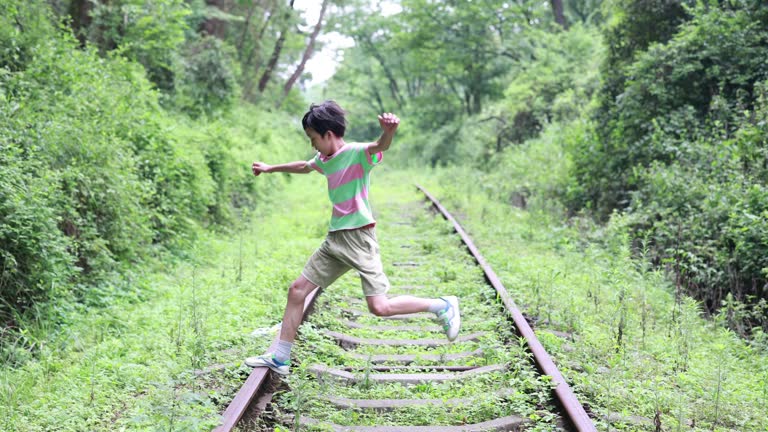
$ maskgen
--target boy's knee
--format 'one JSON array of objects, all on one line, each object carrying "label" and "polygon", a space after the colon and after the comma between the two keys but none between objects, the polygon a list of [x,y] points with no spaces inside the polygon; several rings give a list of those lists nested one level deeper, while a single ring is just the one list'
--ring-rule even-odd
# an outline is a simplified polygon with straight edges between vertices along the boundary
[{"label": "boy's knee", "polygon": [[288,296],[290,300],[299,301],[303,301],[315,286],[310,283],[304,283],[300,280],[295,280],[289,287]]},{"label": "boy's knee", "polygon": [[388,302],[377,302],[379,303],[369,304],[369,311],[373,314],[377,316],[387,316],[391,315],[391,311]]}]

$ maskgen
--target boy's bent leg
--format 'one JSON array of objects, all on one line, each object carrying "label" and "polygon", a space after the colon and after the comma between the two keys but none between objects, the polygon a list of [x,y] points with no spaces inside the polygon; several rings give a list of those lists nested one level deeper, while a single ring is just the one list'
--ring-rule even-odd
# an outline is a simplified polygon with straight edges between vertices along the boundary
[{"label": "boy's bent leg", "polygon": [[389,298],[385,295],[368,295],[366,299],[369,311],[375,315],[380,316],[388,316],[402,314],[409,314],[429,311],[435,304],[435,302],[439,302],[440,306],[444,306],[444,301],[437,299],[428,299],[405,295]]},{"label": "boy's bent leg", "polygon": [[[349,238],[348,258],[351,264],[358,272],[361,278],[363,291],[366,296],[369,310],[377,316],[389,316],[399,314],[408,314],[428,311],[436,314],[437,318],[442,321],[448,339],[452,341],[457,337],[460,327],[459,301],[455,296],[443,297],[436,299],[428,299],[411,296],[398,296],[389,299],[386,295],[390,286],[388,279],[384,273],[374,229],[366,229],[357,230],[344,234]],[[366,248],[357,248],[358,244],[365,244]]]},{"label": "boy's bent leg", "polygon": [[373,295],[366,297],[369,309],[374,314],[378,316],[388,316],[400,314],[406,314],[422,312],[432,312],[436,314],[438,319],[442,321],[444,330],[449,340],[454,341],[458,335],[461,325],[461,321],[458,298],[454,296],[442,297],[438,299],[427,299],[410,296],[401,296],[389,298],[385,295]]}]

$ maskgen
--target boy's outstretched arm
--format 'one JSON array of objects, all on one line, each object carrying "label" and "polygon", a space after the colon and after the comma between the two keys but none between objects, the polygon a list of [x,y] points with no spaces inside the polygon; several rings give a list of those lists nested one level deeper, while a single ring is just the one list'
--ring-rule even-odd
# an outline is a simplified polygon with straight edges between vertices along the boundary
[{"label": "boy's outstretched arm", "polygon": [[389,113],[382,113],[378,118],[382,130],[382,134],[379,139],[368,147],[368,153],[373,154],[386,151],[390,147],[392,140],[400,122],[400,119],[395,114]]},{"label": "boy's outstretched arm", "polygon": [[302,174],[309,173],[312,169],[306,161],[296,161],[283,164],[271,165],[261,162],[253,162],[252,167],[253,175],[257,176],[263,173],[267,173],[282,172]]}]

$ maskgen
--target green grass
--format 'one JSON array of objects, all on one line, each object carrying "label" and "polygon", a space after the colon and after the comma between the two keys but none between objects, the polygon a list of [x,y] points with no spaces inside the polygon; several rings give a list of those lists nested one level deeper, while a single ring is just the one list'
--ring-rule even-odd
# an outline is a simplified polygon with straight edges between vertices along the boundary
[{"label": "green grass", "polygon": [[[57,332],[41,326],[25,328],[40,348],[34,358],[18,368],[4,364],[0,370],[0,431],[165,430],[210,430],[250,369],[240,365],[243,358],[263,351],[271,342],[271,337],[253,338],[249,336],[254,329],[272,326],[281,319],[288,285],[298,273],[309,255],[323,238],[326,221],[325,189],[320,177],[292,181],[289,190],[262,207],[264,213],[254,216],[253,222],[230,235],[205,233],[184,262],[160,264],[152,271],[143,268],[143,275],[133,282],[135,295],[116,296],[107,306],[77,313]],[[224,366],[199,376],[194,372],[214,365]]]},{"label": "green grass", "polygon": [[[187,260],[137,270],[128,290],[115,290],[103,307],[68,312],[68,323],[59,329],[44,322],[28,323],[22,331],[38,350],[22,366],[3,365],[0,371],[0,430],[17,431],[210,430],[248,372],[240,363],[245,356],[263,352],[273,336],[250,337],[252,330],[271,327],[281,319],[287,288],[324,237],[329,210],[323,179],[316,175],[297,176],[242,229],[228,235],[204,233]],[[409,173],[421,181],[460,218],[521,309],[537,319],[537,334],[581,399],[600,417],[611,415],[653,417],[658,409],[664,430],[768,431],[768,369],[764,347],[743,341],[713,320],[702,317],[702,309],[688,298],[675,299],[674,288],[662,272],[652,271],[631,256],[620,222],[604,228],[577,223],[568,224],[546,212],[518,210],[485,197],[476,182],[456,182],[467,173]],[[414,225],[426,227],[416,235],[398,239],[398,215],[384,209],[413,199],[415,192],[400,173],[382,171],[374,174],[372,202],[379,214],[382,255],[395,292],[399,284],[424,285],[415,295],[433,296],[446,290],[473,297],[479,314],[493,295],[482,292],[482,277],[453,237],[437,235],[450,232],[449,225],[416,206],[411,213],[424,213]],[[471,410],[413,409],[387,421],[454,422],[502,414],[490,395]],[[465,387],[452,384],[413,389],[390,384],[376,389],[380,397],[457,397],[484,383],[472,381]],[[514,373],[504,375],[512,387],[533,391],[512,397],[513,406],[531,416],[540,415],[530,406],[543,396],[536,377],[512,363]],[[304,326],[296,354],[340,359],[336,345],[317,333],[315,326]],[[320,298],[338,308],[350,297],[363,298],[357,278],[349,274]],[[599,430],[642,430],[633,423],[598,421]],[[474,322],[467,314],[465,330],[494,330],[500,323]],[[284,409],[313,404],[283,395]],[[337,386],[338,393],[352,398],[362,394],[360,388]],[[421,267],[394,267],[393,262],[425,260]],[[545,333],[545,328],[571,333],[567,340]],[[495,339],[462,345],[461,349],[498,343]],[[508,353],[497,351],[489,361],[512,359]],[[368,315],[359,320],[381,325],[384,321]],[[314,318],[318,325],[332,318],[321,313]],[[455,345],[436,349],[451,352],[460,348]],[[342,422],[332,412],[327,419]],[[372,421],[363,414],[360,422]],[[372,336],[362,330],[355,335]]]},{"label": "green grass", "polygon": [[[538,421],[529,425],[529,430],[551,430],[554,426],[548,381],[539,377],[527,355],[512,333],[509,321],[500,313],[493,289],[485,283],[483,274],[446,221],[433,214],[420,193],[409,183],[390,183],[398,174],[378,173],[372,197],[378,223],[377,231],[386,273],[392,283],[392,293],[403,293],[432,298],[443,295],[458,295],[462,303],[462,335],[484,330],[489,333],[476,342],[458,342],[428,349],[414,346],[392,346],[360,345],[354,351],[358,354],[419,354],[445,355],[483,349],[484,356],[450,361],[417,358],[416,365],[447,364],[480,366],[505,363],[508,369],[454,382],[430,383],[409,386],[395,383],[378,383],[367,380],[367,360],[347,357],[346,352],[320,330],[326,328],[363,338],[391,338],[396,339],[445,338],[441,332],[407,331],[390,332],[366,329],[349,329],[337,321],[342,308],[365,311],[359,278],[350,272],[325,291],[318,301],[316,312],[300,331],[301,341],[294,349],[294,357],[302,360],[302,366],[285,381],[293,393],[283,392],[276,397],[276,412],[281,413],[302,413],[322,422],[346,425],[439,425],[477,423],[512,414]],[[474,402],[456,407],[434,406],[403,408],[384,413],[361,410],[335,410],[325,399],[330,395],[359,399],[440,399],[467,398]],[[355,366],[361,369],[354,374],[360,382],[352,383],[323,379],[322,383],[302,370],[312,364]],[[381,319],[364,311],[355,321],[376,326],[387,325],[436,325],[429,316],[406,321]],[[324,426],[301,425],[311,430],[324,430]],[[404,290],[403,286],[419,286],[414,290]],[[306,395],[297,399],[296,390]],[[501,392],[514,389],[509,395]],[[405,263],[418,265],[396,265]]]},{"label": "green grass", "polygon": [[[490,199],[482,188],[483,182],[456,182],[455,178],[472,178],[473,172],[448,170],[423,179],[427,186],[450,210],[462,215],[461,222],[500,277],[519,307],[537,320],[537,334],[583,402],[587,402],[600,418],[599,429],[653,430],[653,426],[642,426],[634,422],[604,421],[609,416],[616,419],[637,416],[653,419],[658,410],[664,430],[767,431],[768,425],[766,391],[768,363],[765,346],[757,339],[752,343],[742,340],[722,326],[721,317],[706,319],[701,306],[689,298],[675,295],[675,287],[662,271],[653,270],[642,260],[633,257],[620,216],[606,227],[598,227],[579,219],[569,221],[557,216],[552,203],[537,203],[527,212]],[[544,329],[570,332],[573,340],[566,341],[545,333]]]}]

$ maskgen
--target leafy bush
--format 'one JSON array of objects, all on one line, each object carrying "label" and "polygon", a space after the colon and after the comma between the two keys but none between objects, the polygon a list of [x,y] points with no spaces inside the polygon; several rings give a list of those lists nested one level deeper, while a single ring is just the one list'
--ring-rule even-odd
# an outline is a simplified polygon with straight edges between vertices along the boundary
[{"label": "leafy bush", "polygon": [[180,58],[178,67],[179,71],[175,76],[174,93],[175,104],[183,111],[195,117],[228,111],[234,103],[239,92],[237,83],[238,77],[238,66],[232,49],[228,49],[221,40],[213,37],[203,37],[188,43]]},{"label": "leafy bush", "polygon": [[[24,72],[9,75],[5,83],[19,107],[15,114],[17,121],[36,132],[18,138],[22,147],[39,147],[39,163],[58,174],[59,181],[60,205],[54,207],[63,232],[72,239],[72,253],[84,276],[92,277],[113,268],[114,259],[135,259],[151,238],[151,229],[144,223],[150,215],[142,205],[151,192],[151,185],[141,179],[131,143],[119,137],[131,109],[142,109],[142,95],[148,94],[147,84],[141,80],[135,67],[122,61],[104,62],[92,51],[79,51],[72,39],[55,38],[36,47],[37,55]],[[135,101],[130,105],[120,95],[131,95]]]},{"label": "leafy bush", "polygon": [[25,65],[34,57],[36,45],[41,42],[51,37],[56,33],[50,22],[51,14],[43,1],[39,0],[22,1],[14,0],[0,0],[0,69],[5,68],[11,71],[16,71],[24,69]]},{"label": "leafy bush", "polygon": [[[767,171],[764,163],[756,162],[761,159],[766,161],[766,122],[760,121],[755,123],[748,123],[736,133],[736,138],[720,141],[717,137],[697,142],[701,153],[710,156],[707,164],[691,165],[678,162],[667,165],[657,162],[639,174],[641,187],[633,196],[631,211],[635,216],[634,230],[637,237],[649,239],[651,257],[658,263],[667,263],[680,277],[680,281],[691,295],[705,302],[710,310],[720,307],[729,295],[732,301],[756,304],[767,297],[766,286],[768,279],[768,193],[765,180]],[[750,320],[732,325],[746,335],[752,326],[767,328],[768,324],[764,317],[754,316]],[[764,118],[768,112],[764,106],[757,109],[757,118]]]},{"label": "leafy bush", "polygon": [[594,194],[585,198],[605,216],[614,208],[629,206],[629,194],[637,188],[638,179],[634,174],[636,167],[647,167],[653,160],[668,163],[681,160],[693,164],[700,163],[705,155],[697,149],[696,140],[713,132],[728,135],[737,129],[744,110],[751,110],[754,105],[754,84],[768,78],[768,67],[762,60],[768,53],[764,42],[768,35],[765,29],[768,16],[764,9],[724,10],[699,6],[692,20],[681,26],[680,30],[668,43],[652,45],[647,51],[635,54],[636,61],[626,68],[628,79],[614,101],[604,100],[599,115],[600,149],[581,161],[585,168],[578,181]]},{"label": "leafy bush", "polygon": [[[19,135],[35,133],[12,122],[1,122],[0,127],[0,231],[0,300],[0,319],[4,323],[15,322],[18,313],[39,302],[45,302],[55,297],[73,274],[72,258],[67,249],[71,244],[58,227],[59,220],[56,209],[61,207],[61,198],[57,191],[58,173],[50,171],[40,162],[39,147],[19,145]],[[0,108],[3,119],[12,114],[9,105],[4,103]]]},{"label": "leafy bush", "polygon": [[115,50],[120,54],[143,65],[150,80],[160,89],[169,90],[173,88],[173,62],[175,54],[184,42],[187,25],[186,19],[190,12],[184,0],[119,0],[107,2],[95,2],[91,15],[92,20],[88,30],[88,40],[95,44],[103,52]]},{"label": "leafy bush", "polygon": [[[607,218],[617,207],[631,213],[633,234],[637,240],[645,239],[655,263],[667,265],[690,294],[712,309],[718,308],[729,292],[736,301],[755,303],[766,296],[767,269],[766,214],[767,205],[765,151],[766,115],[765,94],[768,66],[763,60],[768,54],[765,42],[768,38],[768,12],[756,2],[743,1],[716,5],[701,3],[687,11],[690,16],[665,43],[649,43],[646,50],[633,51],[632,57],[625,55],[626,66],[606,72],[608,84],[620,84],[617,88],[604,87],[597,116],[597,139],[584,141],[573,149],[574,175],[578,183],[569,196],[572,209],[591,207],[600,218]],[[608,65],[628,42],[609,37],[611,52]],[[747,325],[766,325],[765,320],[754,320]]]},{"label": "leafy bush", "polygon": [[[43,306],[54,297],[63,303],[75,298],[89,298],[89,293],[113,281],[116,274],[146,259],[158,249],[175,249],[194,236],[198,225],[232,223],[232,209],[254,206],[283,180],[279,176],[256,185],[249,170],[255,149],[269,149],[275,158],[286,159],[297,154],[295,144],[305,142],[297,125],[296,134],[278,138],[267,132],[271,129],[285,131],[287,122],[283,114],[265,115],[254,109],[236,119],[243,124],[235,134],[230,120],[192,123],[186,118],[173,117],[159,105],[159,95],[147,78],[143,66],[131,60],[113,55],[102,58],[94,47],[81,48],[71,34],[40,31],[51,38],[15,38],[19,52],[34,53],[0,69],[0,173],[3,186],[0,196],[0,291],[0,317],[6,324],[32,306]],[[254,131],[263,139],[254,145],[252,138]],[[20,1],[16,10],[25,10]]]},{"label": "leafy bush", "polygon": [[578,118],[584,108],[598,88],[599,80],[596,69],[603,57],[600,39],[594,30],[577,25],[566,32],[552,33],[539,31],[533,39],[535,44],[532,53],[533,60],[522,65],[521,71],[515,73],[505,92],[505,98],[502,104],[502,117],[507,119],[500,124],[499,135],[502,141],[502,148],[511,143],[518,144],[537,135],[546,124],[553,121],[566,121]]}]

